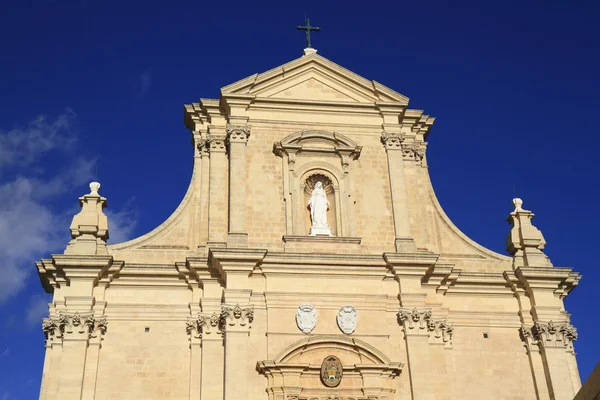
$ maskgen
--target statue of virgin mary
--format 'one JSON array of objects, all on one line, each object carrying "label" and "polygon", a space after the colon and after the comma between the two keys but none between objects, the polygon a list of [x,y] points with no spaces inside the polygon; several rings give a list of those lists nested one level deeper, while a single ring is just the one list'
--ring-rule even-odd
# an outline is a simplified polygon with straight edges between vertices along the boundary
[{"label": "statue of virgin mary", "polygon": [[331,230],[327,223],[327,211],[329,208],[330,204],[327,199],[326,194],[321,181],[317,181],[315,185],[307,205],[310,209],[311,221],[312,222],[310,234],[311,236],[320,235],[324,235],[331,236]]}]

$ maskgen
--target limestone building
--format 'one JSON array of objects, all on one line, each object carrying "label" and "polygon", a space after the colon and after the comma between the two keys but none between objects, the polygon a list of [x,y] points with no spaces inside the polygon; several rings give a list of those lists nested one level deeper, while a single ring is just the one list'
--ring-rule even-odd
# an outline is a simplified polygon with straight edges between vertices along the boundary
[{"label": "limestone building", "polygon": [[572,342],[578,337],[562,302],[581,278],[573,269],[553,266],[543,251],[546,242],[519,198],[508,211],[507,257],[480,246],[457,229],[438,204],[428,173],[426,145],[435,118],[408,107],[408,97],[349,71],[306,48],[304,56],[266,72],[253,75],[222,88],[219,99],[206,98],[184,107],[184,119],[193,139],[193,174],[187,193],[176,211],[155,230],[128,242],[107,246],[109,228],[98,183],[91,183],[91,192],[79,199],[82,209],[70,227],[72,238],[64,252],[36,263],[43,287],[55,296],[42,326],[47,337],[41,399],[58,399],[347,400],[438,399],[572,399],[581,385]]}]

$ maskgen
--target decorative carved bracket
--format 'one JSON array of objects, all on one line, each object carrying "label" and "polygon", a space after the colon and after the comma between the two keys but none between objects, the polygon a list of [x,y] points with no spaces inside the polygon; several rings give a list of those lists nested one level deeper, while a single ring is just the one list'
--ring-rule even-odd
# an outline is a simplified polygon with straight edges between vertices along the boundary
[{"label": "decorative carved bracket", "polygon": [[93,313],[86,313],[82,314],[77,312],[73,313],[60,313],[58,317],[43,318],[42,328],[46,339],[46,346],[51,346],[61,340],[61,342],[65,340],[89,340],[96,339],[97,344],[101,342],[106,331],[108,323],[106,317],[95,318]]},{"label": "decorative carved bracket", "polygon": [[406,335],[427,335],[431,344],[444,344],[448,346],[452,346],[452,341],[454,329],[453,324],[444,319],[433,319],[431,309],[421,309],[413,308],[412,310],[403,308],[397,314],[399,323],[403,326]]},{"label": "decorative carved bracket", "polygon": [[228,143],[236,142],[241,143],[246,143],[250,136],[251,132],[251,125],[239,125],[227,124],[226,129],[227,135],[227,139]]},{"label": "decorative carved bracket", "polygon": [[250,327],[250,325],[253,321],[254,317],[254,306],[250,305],[242,307],[238,304],[234,306],[226,305],[222,305],[221,316],[220,315],[222,327],[226,330],[226,327]]},{"label": "decorative carved bracket", "polygon": [[571,352],[573,349],[573,342],[577,340],[578,336],[577,329],[567,322],[559,323],[558,324],[551,321],[547,323],[541,323],[536,321],[532,327],[521,326],[520,331],[520,335],[527,345],[528,349],[531,349],[531,346],[536,345],[546,348],[565,348]]},{"label": "decorative carved bracket", "polygon": [[190,337],[189,339],[191,343],[199,341],[206,335],[210,335],[215,332],[219,335],[221,335],[223,331],[222,320],[220,315],[215,312],[211,314],[198,313],[197,317],[189,317],[186,322],[186,332]]}]

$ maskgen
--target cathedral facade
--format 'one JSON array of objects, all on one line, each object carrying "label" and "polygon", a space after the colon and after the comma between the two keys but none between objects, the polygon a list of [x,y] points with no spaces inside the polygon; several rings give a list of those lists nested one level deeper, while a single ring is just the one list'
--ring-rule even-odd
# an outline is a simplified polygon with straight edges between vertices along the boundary
[{"label": "cathedral facade", "polygon": [[555,267],[543,251],[546,242],[519,198],[508,212],[507,256],[484,248],[467,237],[447,218],[434,193],[427,168],[427,139],[435,119],[408,107],[409,98],[353,73],[306,48],[304,56],[266,72],[248,77],[221,89],[220,97],[184,106],[184,121],[193,139],[193,173],[187,194],[172,215],[153,231],[125,243],[106,245],[110,229],[102,209],[107,205],[97,182],[90,185],[90,193],[79,198],[83,210],[74,217],[66,251],[36,263],[43,287],[53,295],[49,316],[42,321],[47,344],[40,399],[321,400],[480,399],[572,399],[581,385],[573,345],[577,334],[562,303],[581,277],[570,268]]}]

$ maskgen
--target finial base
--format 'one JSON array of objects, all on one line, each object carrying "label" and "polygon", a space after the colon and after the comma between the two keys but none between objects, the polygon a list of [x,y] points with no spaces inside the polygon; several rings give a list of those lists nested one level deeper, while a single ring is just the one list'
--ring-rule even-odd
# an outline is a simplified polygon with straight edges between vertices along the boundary
[{"label": "finial base", "polygon": [[317,52],[317,50],[313,48],[309,47],[304,49],[304,55],[316,54]]}]

